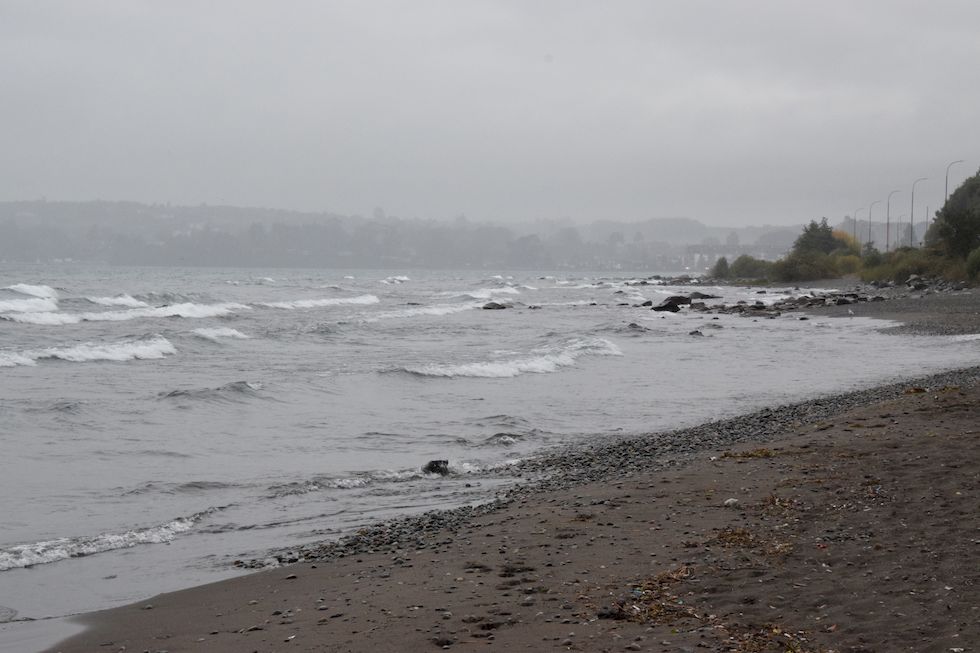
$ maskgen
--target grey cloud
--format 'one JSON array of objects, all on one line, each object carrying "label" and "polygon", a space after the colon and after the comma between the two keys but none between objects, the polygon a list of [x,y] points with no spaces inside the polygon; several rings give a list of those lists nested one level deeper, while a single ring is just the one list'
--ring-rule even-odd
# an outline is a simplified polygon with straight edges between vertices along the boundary
[{"label": "grey cloud", "polygon": [[6,2],[0,12],[0,124],[5,135],[0,166],[0,199],[54,198],[226,203],[366,213],[379,204],[395,215],[447,218],[462,212],[479,219],[514,221],[545,217],[640,219],[681,214],[711,223],[793,223],[824,215],[837,218],[925,175],[916,197],[938,208],[946,162],[967,159],[955,172],[959,180],[980,165],[977,129],[979,41],[971,29],[980,20],[980,7],[971,2],[604,2],[230,2],[66,2]]}]

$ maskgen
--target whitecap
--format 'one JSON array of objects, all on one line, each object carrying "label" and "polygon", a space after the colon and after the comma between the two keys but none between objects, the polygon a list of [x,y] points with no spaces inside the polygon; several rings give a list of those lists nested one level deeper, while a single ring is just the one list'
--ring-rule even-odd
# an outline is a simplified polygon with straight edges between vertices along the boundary
[{"label": "whitecap", "polygon": [[493,288],[483,288],[475,290],[458,293],[459,296],[463,296],[478,300],[491,300],[494,296],[502,294],[519,295],[520,291],[516,288],[508,286]]},{"label": "whitecap", "polygon": [[622,352],[615,344],[602,338],[589,338],[572,341],[562,346],[537,349],[530,356],[515,358],[450,365],[441,365],[433,364],[402,370],[419,376],[454,378],[459,377],[492,378],[507,378],[514,377],[527,373],[552,373],[563,367],[574,365],[577,359],[584,355],[611,356],[621,356]]},{"label": "whitecap", "polygon": [[71,538],[60,538],[13,546],[0,551],[0,571],[43,564],[115,550],[129,548],[139,545],[171,542],[178,536],[189,531],[200,521],[218,509],[211,509],[186,517],[182,517],[166,523],[146,528],[140,528],[118,532],[108,532],[97,535]]},{"label": "whitecap", "polygon": [[221,327],[217,328],[204,328],[194,329],[193,333],[198,336],[210,340],[215,341],[222,338],[247,339],[251,337],[235,329],[227,327]]},{"label": "whitecap", "polygon": [[390,276],[385,279],[380,280],[379,283],[390,285],[395,285],[403,283],[410,281],[410,277],[404,276],[399,275],[397,276]]},{"label": "whitecap", "polygon": [[481,308],[484,304],[471,302],[463,304],[438,304],[427,306],[412,307],[400,310],[380,313],[372,316],[366,319],[367,322],[374,322],[383,319],[394,319],[415,317],[422,316],[443,316],[476,309]]},{"label": "whitecap", "polygon": [[83,321],[122,321],[143,318],[179,317],[192,318],[221,317],[240,310],[251,310],[248,306],[235,303],[207,304],[181,303],[156,307],[136,308],[121,311],[70,313],[43,312],[5,315],[6,319],[24,323],[43,325],[59,325],[76,324]]},{"label": "whitecap", "polygon": [[90,302],[104,306],[117,306],[135,308],[140,308],[149,306],[147,303],[126,294],[122,294],[110,297],[85,297]]},{"label": "whitecap", "polygon": [[336,298],[314,299],[264,303],[260,304],[263,306],[282,309],[315,308],[342,305],[365,305],[376,304],[380,302],[378,296],[368,294],[355,297],[345,298]]},{"label": "whitecap", "polygon": [[54,289],[45,285],[33,285],[20,283],[5,287],[7,289],[22,294],[24,294],[44,299],[58,299],[58,292]]},{"label": "whitecap", "polygon": [[58,304],[56,300],[52,298],[32,298],[30,299],[22,299],[0,300],[0,313],[38,313],[58,310]]},{"label": "whitecap", "polygon": [[0,352],[0,367],[9,367],[21,365],[34,366],[38,360],[57,359],[72,362],[107,361],[123,362],[133,360],[160,359],[167,355],[175,354],[177,349],[163,336],[155,336],[151,338],[114,343],[86,343],[70,346],[49,348],[16,352]]}]

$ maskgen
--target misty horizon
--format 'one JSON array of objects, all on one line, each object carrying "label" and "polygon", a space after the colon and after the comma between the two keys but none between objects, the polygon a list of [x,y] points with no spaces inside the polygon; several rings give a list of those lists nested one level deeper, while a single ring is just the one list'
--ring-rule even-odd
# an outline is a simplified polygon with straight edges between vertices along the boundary
[{"label": "misty horizon", "polygon": [[[829,3],[808,7],[756,0],[735,5],[701,2],[653,5],[629,0],[611,4],[406,2],[298,4],[285,8],[255,2],[217,3],[193,8],[129,3],[82,4],[51,0],[6,3],[0,11],[5,152],[0,161],[0,200],[99,198],[182,205],[249,206],[368,215],[378,205],[392,215],[450,220],[463,213],[472,220],[517,225],[543,218],[587,223],[610,217],[633,222],[655,216],[684,216],[712,225],[796,225],[825,216],[837,222],[898,190],[896,213],[936,211],[944,199],[946,171],[953,188],[976,169],[980,139],[973,125],[979,90],[968,81],[980,47],[971,27],[980,17],[980,5],[960,0],[936,7],[907,2]],[[915,202],[911,207],[910,184],[922,176]],[[883,201],[870,218],[883,219]]]}]

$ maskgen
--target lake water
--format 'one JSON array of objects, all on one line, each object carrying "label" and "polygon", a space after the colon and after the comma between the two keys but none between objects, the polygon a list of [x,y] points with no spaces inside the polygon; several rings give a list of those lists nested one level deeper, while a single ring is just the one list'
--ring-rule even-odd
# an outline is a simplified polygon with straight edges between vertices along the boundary
[{"label": "lake water", "polygon": [[[639,284],[640,276],[593,276],[523,273],[172,269],[2,265],[0,269],[0,602],[0,615],[38,618],[93,610],[240,573],[232,561],[340,534],[383,517],[485,500],[511,479],[499,470],[544,448],[668,429],[824,394],[980,363],[980,346],[975,338],[882,335],[880,321],[784,316],[774,319],[658,313],[632,305],[692,289]],[[724,297],[720,301],[771,301],[782,295],[737,288],[698,288]],[[453,473],[447,477],[425,475],[422,464],[448,458]],[[511,304],[508,310],[481,310],[491,300]]]}]

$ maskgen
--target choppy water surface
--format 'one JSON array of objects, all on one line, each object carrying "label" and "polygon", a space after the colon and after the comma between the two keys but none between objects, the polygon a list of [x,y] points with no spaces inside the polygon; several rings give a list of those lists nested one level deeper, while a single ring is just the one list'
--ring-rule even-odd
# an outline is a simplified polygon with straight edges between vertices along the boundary
[{"label": "choppy water surface", "polygon": [[[94,609],[233,574],[232,560],[339,534],[375,518],[486,499],[503,481],[495,470],[545,447],[673,428],[802,398],[980,362],[980,349],[972,339],[880,335],[880,323],[857,319],[750,318],[658,313],[629,306],[691,289],[638,284],[635,277],[576,277],[542,274],[425,273],[144,269],[0,266],[0,490],[0,605],[35,618]],[[711,288],[727,302],[775,299],[747,289]],[[433,457],[451,460],[451,477],[426,476],[419,467]],[[490,300],[513,304],[509,310],[481,310]]]}]

